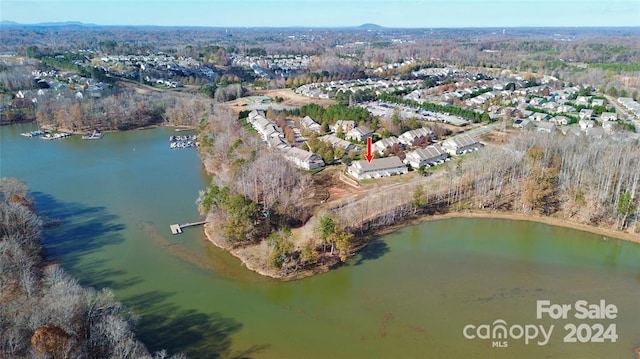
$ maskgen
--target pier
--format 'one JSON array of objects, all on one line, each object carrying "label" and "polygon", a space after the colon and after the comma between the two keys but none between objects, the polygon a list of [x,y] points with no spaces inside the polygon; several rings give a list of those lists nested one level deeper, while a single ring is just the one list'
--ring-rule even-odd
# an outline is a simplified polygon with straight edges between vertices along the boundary
[{"label": "pier", "polygon": [[170,225],[170,230],[173,235],[180,234],[184,231],[182,231],[183,228],[193,226],[202,225],[206,223],[206,221],[200,221],[198,222],[194,222],[183,224],[174,224]]}]

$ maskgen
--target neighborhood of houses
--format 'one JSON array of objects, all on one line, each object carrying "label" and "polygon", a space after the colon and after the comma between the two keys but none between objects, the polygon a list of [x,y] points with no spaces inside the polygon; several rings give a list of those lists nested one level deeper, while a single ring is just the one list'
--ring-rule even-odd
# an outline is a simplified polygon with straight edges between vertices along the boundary
[{"label": "neighborhood of houses", "polygon": [[[397,137],[393,136],[380,139],[374,143],[372,149],[377,152],[377,156],[369,162],[365,160],[354,161],[347,167],[347,173],[358,180],[384,177],[405,174],[411,169],[428,168],[448,161],[450,156],[459,156],[480,149],[483,145],[471,136],[463,134],[450,138],[439,143],[431,144],[435,135],[432,130],[423,127],[405,132]],[[259,134],[266,145],[281,152],[285,158],[295,166],[304,170],[312,170],[323,167],[325,163],[320,155],[308,151],[288,142],[284,135],[284,131],[276,125],[275,121],[268,119],[262,111],[253,110],[248,114],[247,121]],[[362,147],[361,143],[374,136],[374,132],[364,126],[359,126],[353,121],[339,120],[331,126],[332,133],[318,137],[319,140],[329,143],[335,148],[342,147],[345,153],[351,153],[359,151]],[[320,133],[320,125],[310,117],[307,116],[300,120],[300,127],[312,133]],[[403,159],[396,155],[389,155],[394,145],[406,152]],[[336,134],[339,130],[345,134],[345,139],[339,138]],[[429,144],[425,147],[416,144],[418,143]]]},{"label": "neighborhood of houses", "polygon": [[291,54],[287,55],[274,54],[274,55],[257,56],[239,55],[235,55],[231,58],[233,66],[239,66],[249,68],[254,71],[254,73],[257,77],[266,78],[282,77],[287,78],[292,75],[296,74],[307,69],[311,61],[310,57],[306,55],[295,55]]},{"label": "neighborhood of houses", "polygon": [[[429,88],[423,88],[423,80],[406,80],[394,79],[384,80],[369,78],[350,81],[335,81],[303,85],[297,88],[296,92],[305,96],[316,98],[332,98],[341,92],[352,94],[365,90],[379,95],[385,93],[406,93],[403,97],[406,103],[415,103],[411,105],[372,101],[357,104],[376,116],[389,118],[396,113],[404,120],[413,118],[424,121],[440,122],[462,127],[468,125],[469,121],[461,117],[448,113],[430,111],[420,107],[421,104],[450,105],[488,115],[490,120],[508,122],[515,128],[546,133],[561,132],[600,138],[604,136],[620,136],[625,122],[631,130],[635,119],[637,128],[640,123],[640,104],[630,98],[618,98],[617,101],[631,116],[616,114],[616,107],[603,96],[598,96],[595,90],[585,86],[564,86],[553,76],[545,76],[537,81],[525,80],[521,75],[508,75],[495,80],[481,74],[475,75],[449,67],[420,69],[412,72],[413,77],[430,76],[439,80],[447,79],[442,84]],[[360,140],[367,135],[359,132],[349,134],[348,139]],[[629,132],[621,136],[635,136]]]}]

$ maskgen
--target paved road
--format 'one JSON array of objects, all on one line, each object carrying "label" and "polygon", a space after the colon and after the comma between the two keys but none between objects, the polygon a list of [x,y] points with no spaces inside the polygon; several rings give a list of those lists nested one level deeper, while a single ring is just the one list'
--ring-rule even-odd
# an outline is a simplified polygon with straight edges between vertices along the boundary
[{"label": "paved road", "polygon": [[499,121],[486,125],[482,125],[479,127],[464,132],[464,134],[466,134],[472,137],[473,138],[478,139],[483,135],[494,130],[495,130],[499,129],[501,125],[501,121]]}]

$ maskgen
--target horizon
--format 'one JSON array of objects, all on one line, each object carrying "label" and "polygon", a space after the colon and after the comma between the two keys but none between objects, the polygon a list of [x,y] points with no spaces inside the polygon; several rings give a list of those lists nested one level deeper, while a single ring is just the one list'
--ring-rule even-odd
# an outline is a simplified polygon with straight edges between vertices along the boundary
[{"label": "horizon", "polygon": [[165,25],[143,24],[104,24],[88,23],[75,20],[32,23],[22,23],[11,20],[1,20],[0,24],[15,26],[37,27],[38,26],[60,26],[58,27],[71,26],[100,27],[132,27],[183,28],[224,29],[316,29],[324,30],[357,29],[369,30],[366,25],[372,25],[380,29],[397,30],[446,30],[453,29],[457,30],[472,29],[502,30],[503,29],[572,29],[627,29],[640,28],[640,25],[609,25],[597,26],[593,25],[575,26],[548,25],[540,26],[452,26],[430,27],[392,27],[384,26],[373,23],[368,23],[357,25],[333,26],[298,26],[294,25],[284,26],[242,26],[190,25]]},{"label": "horizon", "polygon": [[88,1],[70,0],[4,0],[2,4],[2,20],[25,25],[72,22],[100,26],[148,26],[171,27],[244,28],[352,28],[367,24],[376,24],[384,28],[397,29],[460,28],[519,28],[640,27],[640,1],[618,0],[562,0],[558,1],[506,0],[397,0],[393,1],[371,0],[297,0],[209,0],[167,1],[137,0],[130,2],[119,0],[92,0]]}]

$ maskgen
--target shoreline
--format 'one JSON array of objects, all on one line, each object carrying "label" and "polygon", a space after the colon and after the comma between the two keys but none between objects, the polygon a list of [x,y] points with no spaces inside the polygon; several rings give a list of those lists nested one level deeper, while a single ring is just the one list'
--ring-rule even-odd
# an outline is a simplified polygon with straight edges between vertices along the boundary
[{"label": "shoreline", "polygon": [[[145,130],[164,127],[169,128],[173,128],[176,132],[191,131],[195,131],[198,129],[197,125],[186,125],[164,124],[150,124],[152,125],[147,125],[133,128],[120,130],[118,129],[107,129],[99,130],[99,132],[106,133],[123,132],[141,130]],[[22,125],[35,124],[40,128],[44,130],[56,132],[64,132],[69,133],[73,135],[82,135],[94,130],[90,129],[80,130],[73,130],[62,128],[56,128],[47,125],[41,126],[38,122],[34,120],[35,121],[28,121],[16,123],[0,123],[0,126]]]},{"label": "shoreline", "polygon": [[235,248],[231,246],[224,240],[212,233],[213,227],[212,223],[208,219],[204,226],[204,233],[208,241],[215,246],[227,252],[239,260],[241,265],[251,271],[265,277],[280,281],[290,281],[302,279],[327,272],[334,268],[338,261],[336,261],[304,269],[298,272],[288,273],[281,270],[275,270],[259,262],[264,261],[264,256],[257,257],[248,253],[257,249],[265,245],[265,243],[244,247],[239,247]]},{"label": "shoreline", "polygon": [[[640,235],[608,228],[592,226],[556,217],[546,217],[541,215],[486,211],[458,211],[442,214],[431,215],[425,214],[416,216],[395,224],[366,233],[357,237],[359,245],[354,248],[352,256],[357,254],[361,250],[366,247],[370,240],[384,236],[405,228],[427,222],[459,218],[482,219],[503,219],[517,221],[525,221],[572,229],[603,236],[606,240],[610,239],[636,243],[640,245]],[[228,252],[239,260],[242,266],[260,275],[282,281],[288,281],[302,279],[312,276],[325,273],[339,266],[339,262],[311,267],[300,272],[290,273],[282,273],[265,267],[255,261],[264,259],[249,255],[242,248],[233,248],[223,243],[211,232],[212,226],[208,221],[204,230],[207,240],[217,247]],[[260,247],[259,244],[253,247]]]},{"label": "shoreline", "polygon": [[503,212],[467,211],[461,211],[435,215],[429,215],[418,217],[419,222],[425,222],[458,218],[502,219],[525,221],[572,229],[603,236],[609,239],[621,240],[640,244],[640,234],[635,234],[604,227],[599,227],[555,217],[550,217],[533,214],[527,214]]}]

